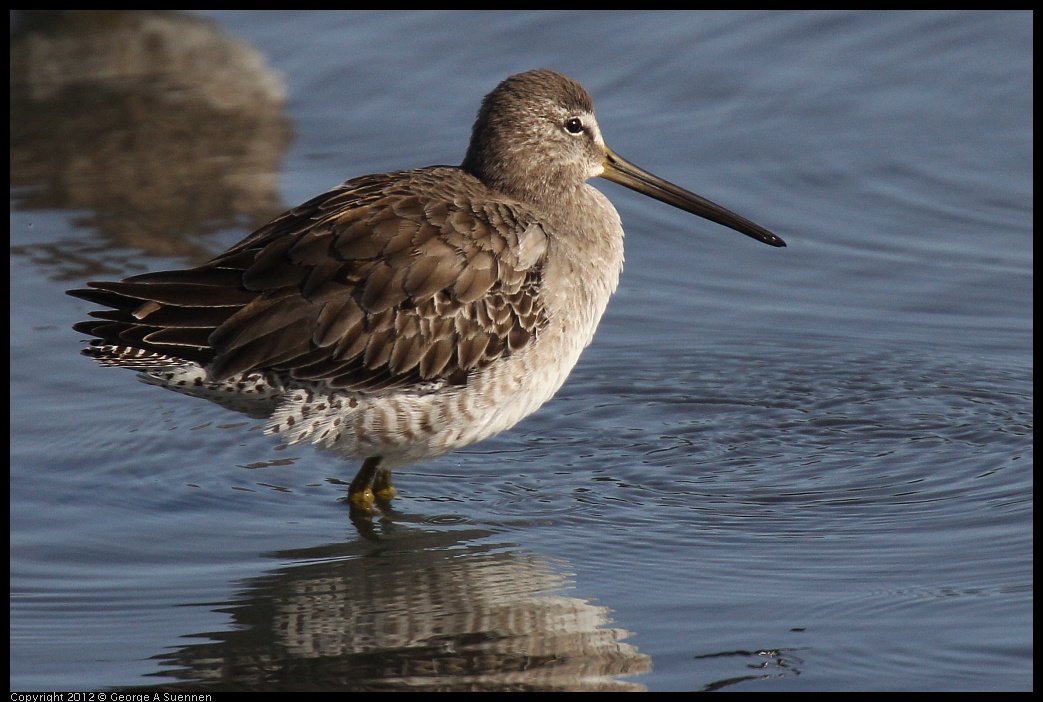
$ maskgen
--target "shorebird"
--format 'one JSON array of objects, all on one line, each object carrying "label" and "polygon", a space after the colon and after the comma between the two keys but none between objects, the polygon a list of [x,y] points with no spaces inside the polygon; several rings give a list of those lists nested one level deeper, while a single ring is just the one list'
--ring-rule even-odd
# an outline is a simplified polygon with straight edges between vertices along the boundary
[{"label": "shorebird", "polygon": [[554,396],[590,342],[622,272],[624,232],[616,209],[588,180],[601,177],[779,248],[786,243],[765,228],[629,163],[605,145],[589,93],[576,81],[545,68],[508,77],[483,99],[463,163],[356,177],[274,219],[210,262],[195,268],[137,275],[118,282],[93,282],[69,294],[107,307],[73,328],[95,338],[83,352],[105,365],[136,369],[146,382],[215,401],[258,416],[270,416],[268,430],[290,443],[311,442],[364,462],[348,489],[352,508],[366,514],[395,496],[390,470],[459,449],[509,428]]}]

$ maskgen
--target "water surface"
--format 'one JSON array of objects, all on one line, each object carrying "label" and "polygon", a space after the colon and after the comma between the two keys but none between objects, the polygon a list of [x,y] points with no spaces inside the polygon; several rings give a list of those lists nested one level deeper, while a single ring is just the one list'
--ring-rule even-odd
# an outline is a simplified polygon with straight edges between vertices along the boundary
[{"label": "water surface", "polygon": [[[269,689],[1028,690],[1032,688],[1032,15],[1027,13],[471,13],[215,12],[18,17],[12,32],[11,346],[11,689],[19,690],[142,688]],[[395,514],[359,531],[339,499],[356,467],[306,446],[280,447],[254,419],[136,382],[132,373],[99,368],[77,354],[82,342],[70,328],[90,307],[62,293],[87,281],[201,262],[280,211],[355,175],[461,160],[479,99],[506,75],[542,65],[562,70],[591,89],[608,143],[624,157],[741,213],[783,235],[790,247],[778,251],[605,182],[627,228],[627,266],[597,337],[557,398],[513,430],[456,454],[400,471]]]}]

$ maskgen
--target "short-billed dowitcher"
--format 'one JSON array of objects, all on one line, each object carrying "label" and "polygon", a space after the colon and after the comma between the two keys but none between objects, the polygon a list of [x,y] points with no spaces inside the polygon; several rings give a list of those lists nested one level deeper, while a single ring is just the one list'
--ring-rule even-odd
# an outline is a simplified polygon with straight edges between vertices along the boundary
[{"label": "short-billed dowitcher", "polygon": [[83,352],[105,365],[138,369],[145,381],[272,418],[268,428],[291,443],[310,441],[364,462],[348,489],[351,505],[365,512],[395,495],[390,469],[453,451],[507,429],[548,401],[560,387],[590,341],[621,275],[624,233],[617,210],[587,180],[600,176],[773,246],[785,246],[780,237],[720,206],[646,172],[616,155],[604,142],[589,93],[578,83],[552,70],[536,70],[506,78],[483,101],[461,166],[437,166],[355,178],[285,213],[211,261],[194,269],[142,274],[117,282],[95,282],[70,294],[107,307],[74,328],[96,338]]}]

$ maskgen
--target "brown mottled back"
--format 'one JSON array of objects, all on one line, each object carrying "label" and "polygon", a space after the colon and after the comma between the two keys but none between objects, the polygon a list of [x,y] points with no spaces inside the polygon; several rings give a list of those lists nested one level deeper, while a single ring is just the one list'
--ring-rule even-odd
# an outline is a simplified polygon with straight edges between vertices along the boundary
[{"label": "brown mottled back", "polygon": [[434,381],[464,384],[468,375],[527,343],[546,321],[539,297],[546,236],[527,207],[495,193],[454,167],[431,168],[357,178],[282,215],[227,252],[197,269],[139,275],[120,282],[94,283],[75,295],[115,309],[91,314],[103,320],[79,323],[76,330],[99,337],[105,344],[126,346],[206,364],[214,381],[259,369],[285,373],[297,380],[322,379],[332,387],[368,390]]}]

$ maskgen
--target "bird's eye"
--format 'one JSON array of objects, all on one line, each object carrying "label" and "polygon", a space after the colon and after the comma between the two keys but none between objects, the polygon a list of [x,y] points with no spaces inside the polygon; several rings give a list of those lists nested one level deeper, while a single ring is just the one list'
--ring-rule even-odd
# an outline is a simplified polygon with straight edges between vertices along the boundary
[{"label": "bird's eye", "polygon": [[579,134],[584,130],[584,126],[582,120],[576,116],[567,120],[564,125],[567,132],[571,134]]}]

